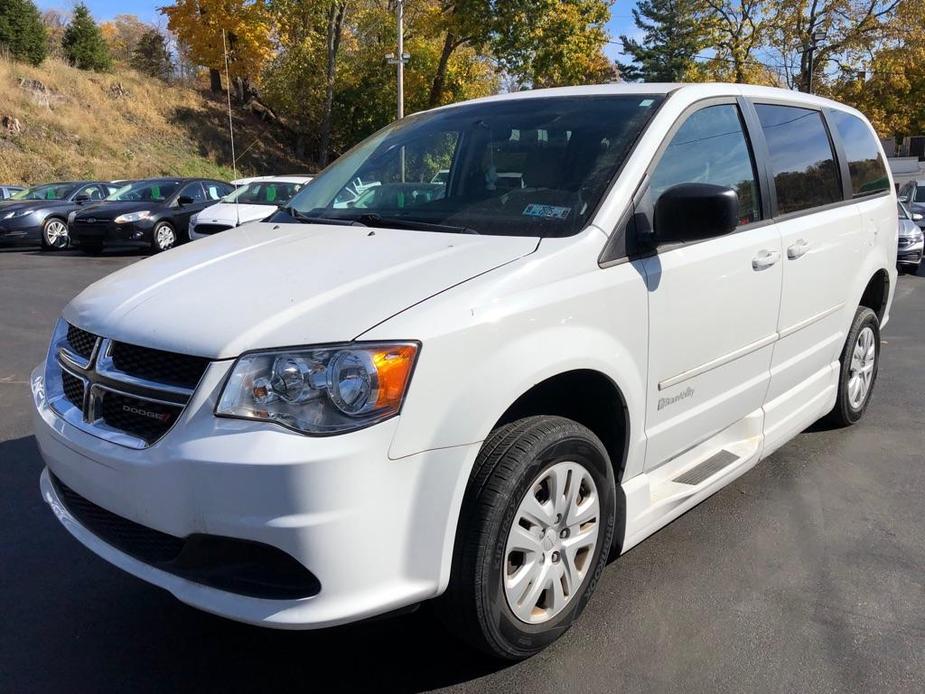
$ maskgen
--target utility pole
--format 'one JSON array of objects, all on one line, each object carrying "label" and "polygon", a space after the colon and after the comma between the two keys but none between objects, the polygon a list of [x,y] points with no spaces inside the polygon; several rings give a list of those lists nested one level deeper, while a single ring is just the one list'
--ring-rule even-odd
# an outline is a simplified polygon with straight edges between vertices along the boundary
[{"label": "utility pole", "polygon": [[808,54],[808,69],[807,92],[812,95],[813,91],[813,84],[812,86],[814,69],[814,52],[819,42],[823,41],[826,37],[826,32],[823,30],[815,30],[811,35],[807,50]]},{"label": "utility pole", "polygon": [[404,51],[403,24],[403,0],[396,0],[397,44],[397,54],[390,53],[385,56],[388,63],[396,65],[397,69],[397,118],[401,119],[404,115],[404,66],[411,56]]}]

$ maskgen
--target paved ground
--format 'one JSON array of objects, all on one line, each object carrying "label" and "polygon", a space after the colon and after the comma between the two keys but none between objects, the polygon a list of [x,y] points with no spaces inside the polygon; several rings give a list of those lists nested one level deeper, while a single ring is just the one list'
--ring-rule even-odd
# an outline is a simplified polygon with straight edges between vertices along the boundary
[{"label": "paved ground", "polygon": [[879,381],[866,419],[848,431],[807,431],[761,465],[611,565],[581,622],[560,643],[528,662],[504,668],[473,655],[434,625],[425,610],[405,617],[313,633],[272,632],[239,625],[186,608],[165,593],[125,575],[80,547],[54,520],[37,493],[41,463],[30,431],[27,376],[42,358],[53,321],[68,299],[92,280],[136,260],[137,256],[89,258],[76,254],[46,255],[0,251],[0,692],[72,691],[411,690],[443,688],[475,692],[601,692],[605,691],[760,692],[922,691],[925,680],[925,411],[925,277],[901,276],[892,322],[886,330]]}]

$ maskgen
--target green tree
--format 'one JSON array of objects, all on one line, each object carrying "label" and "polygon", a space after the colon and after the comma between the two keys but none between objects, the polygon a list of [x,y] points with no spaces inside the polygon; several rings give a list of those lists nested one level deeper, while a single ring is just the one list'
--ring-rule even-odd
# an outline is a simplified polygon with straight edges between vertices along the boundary
[{"label": "green tree", "polygon": [[144,74],[158,78],[165,81],[169,80],[173,72],[173,64],[167,46],[165,37],[155,28],[151,27],[139,37],[137,44],[131,54],[130,63],[131,67]]},{"label": "green tree", "polygon": [[643,35],[641,41],[624,35],[620,37],[624,53],[631,56],[631,62],[620,66],[621,73],[627,80],[641,80],[649,82],[674,82],[684,80],[695,68],[695,56],[709,44],[709,28],[702,20],[700,12],[702,8],[698,0],[641,0],[633,11],[634,23]]},{"label": "green tree", "polygon": [[86,5],[80,3],[75,8],[73,16],[65,31],[62,41],[62,45],[66,58],[71,65],[83,70],[104,71],[111,69],[112,59],[108,47],[99,28],[92,18]]},{"label": "green tree", "polygon": [[43,61],[47,54],[46,34],[41,15],[31,0],[3,0],[0,4],[0,49],[5,49],[16,59],[30,63],[37,66]]}]

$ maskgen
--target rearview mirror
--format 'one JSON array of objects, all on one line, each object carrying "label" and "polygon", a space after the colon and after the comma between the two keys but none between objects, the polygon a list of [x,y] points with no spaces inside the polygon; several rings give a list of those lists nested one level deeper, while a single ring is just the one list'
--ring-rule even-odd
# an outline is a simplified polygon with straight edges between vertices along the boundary
[{"label": "rearview mirror", "polygon": [[723,235],[732,232],[737,227],[739,218],[739,203],[737,193],[731,188],[711,184],[697,183],[685,183],[670,188],[663,192],[656,203],[654,214],[654,229],[656,240],[661,243],[678,242],[700,240]]},{"label": "rearview mirror", "polygon": [[193,198],[188,196],[181,196],[177,199],[177,203],[180,207],[190,205],[195,202]]}]

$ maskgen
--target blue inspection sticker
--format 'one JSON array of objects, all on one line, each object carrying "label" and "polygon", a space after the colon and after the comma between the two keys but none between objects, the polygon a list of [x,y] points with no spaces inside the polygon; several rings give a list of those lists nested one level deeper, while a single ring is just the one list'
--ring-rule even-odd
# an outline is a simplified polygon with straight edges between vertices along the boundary
[{"label": "blue inspection sticker", "polygon": [[570,213],[572,208],[537,204],[528,204],[521,214],[528,216],[563,220],[567,218]]}]

